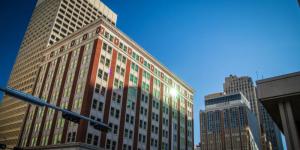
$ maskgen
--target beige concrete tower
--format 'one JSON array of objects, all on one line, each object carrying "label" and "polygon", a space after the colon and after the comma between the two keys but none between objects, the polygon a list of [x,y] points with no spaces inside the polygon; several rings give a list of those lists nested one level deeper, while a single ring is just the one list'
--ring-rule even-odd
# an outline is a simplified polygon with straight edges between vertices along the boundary
[{"label": "beige concrete tower", "polygon": [[224,92],[229,94],[237,92],[242,92],[250,103],[251,107],[251,111],[253,111],[257,117],[258,113],[258,110],[256,94],[254,85],[252,79],[249,77],[244,76],[242,77],[238,77],[233,75],[229,75],[231,76],[225,78],[224,88]]},{"label": "beige concrete tower", "polygon": [[[68,35],[72,33],[102,16],[113,25],[116,25],[117,15],[106,6],[99,0],[38,0],[21,45],[12,71],[8,82],[8,86],[24,91],[28,93],[32,93],[33,85],[36,78],[39,66],[38,65],[41,60],[46,48]],[[0,107],[0,143],[6,143],[10,148],[16,145],[22,123],[26,111],[27,105],[22,102],[7,97],[5,97]]]}]

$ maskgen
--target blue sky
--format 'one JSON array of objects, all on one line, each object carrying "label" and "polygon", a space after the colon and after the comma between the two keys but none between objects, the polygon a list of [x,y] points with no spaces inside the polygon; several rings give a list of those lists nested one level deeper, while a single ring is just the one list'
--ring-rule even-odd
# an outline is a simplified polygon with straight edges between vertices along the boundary
[{"label": "blue sky", "polygon": [[[204,95],[215,92],[222,91],[222,85],[225,77],[231,74],[235,74],[239,76],[246,75],[251,76],[255,81],[257,78],[256,71],[259,79],[292,72],[300,71],[300,7],[298,7],[297,0],[187,0],[183,1],[177,0],[154,0],[150,1],[142,0],[103,0],[107,5],[118,14],[118,19],[117,26],[143,47],[172,71],[194,88],[196,92],[194,102],[195,134],[195,143],[199,143],[199,110],[204,108]],[[35,0],[27,1],[19,1],[17,6],[14,1],[1,2],[0,16],[2,21],[0,27],[1,34],[0,39],[0,85],[5,85],[8,78],[20,44],[30,18],[35,2]]]}]

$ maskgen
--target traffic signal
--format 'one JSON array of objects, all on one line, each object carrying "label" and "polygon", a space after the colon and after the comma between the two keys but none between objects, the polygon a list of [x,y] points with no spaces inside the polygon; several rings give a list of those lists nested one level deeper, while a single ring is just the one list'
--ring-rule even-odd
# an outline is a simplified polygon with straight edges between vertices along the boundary
[{"label": "traffic signal", "polygon": [[81,119],[80,117],[72,115],[73,114],[70,114],[63,112],[62,115],[63,118],[72,122],[79,124]]},{"label": "traffic signal", "polygon": [[93,125],[95,129],[103,132],[107,132],[111,129],[109,128],[105,128],[99,124],[95,124]]}]

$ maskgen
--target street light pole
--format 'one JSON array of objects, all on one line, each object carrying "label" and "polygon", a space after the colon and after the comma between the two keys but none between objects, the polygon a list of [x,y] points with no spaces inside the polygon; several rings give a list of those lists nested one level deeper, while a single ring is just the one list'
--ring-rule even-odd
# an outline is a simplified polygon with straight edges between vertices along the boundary
[{"label": "street light pole", "polygon": [[63,109],[55,105],[47,103],[46,101],[39,98],[35,97],[31,95],[17,90],[10,87],[4,88],[0,87],[0,91],[4,92],[6,94],[31,104],[36,105],[42,107],[46,107],[62,112],[63,119],[64,118],[77,124],[81,121],[79,120],[85,120],[93,123],[94,124],[94,128],[101,131],[106,132],[110,131],[111,129],[108,125],[103,123],[99,121],[94,120],[90,118],[79,114],[65,109]]}]

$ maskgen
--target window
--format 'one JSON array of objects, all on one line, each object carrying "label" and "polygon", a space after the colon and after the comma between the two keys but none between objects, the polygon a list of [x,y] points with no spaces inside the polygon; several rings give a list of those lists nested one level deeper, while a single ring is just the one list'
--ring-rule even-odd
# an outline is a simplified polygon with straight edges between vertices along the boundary
[{"label": "window", "polygon": [[116,145],[116,141],[113,141],[112,144],[112,150],[115,150]]},{"label": "window", "polygon": [[93,145],[97,146],[99,137],[96,135],[94,137]]},{"label": "window", "polygon": [[110,54],[112,53],[112,47],[108,46],[107,52]]},{"label": "window", "polygon": [[123,55],[122,62],[123,63],[125,64],[126,62],[126,57],[124,56]]},{"label": "window", "polygon": [[101,102],[99,102],[98,111],[102,111],[103,109],[103,103]]},{"label": "window", "polygon": [[70,142],[71,140],[71,133],[68,133],[67,140],[67,142]]},{"label": "window", "polygon": [[143,137],[143,143],[145,143],[146,136],[144,134]]},{"label": "window", "polygon": [[109,67],[110,65],[110,60],[108,59],[106,59],[105,64],[105,66]]},{"label": "window", "polygon": [[129,122],[129,114],[126,114],[126,122]]},{"label": "window", "polygon": [[105,56],[101,55],[100,63],[104,64],[105,62]]},{"label": "window", "polygon": [[116,108],[115,117],[118,118],[119,118],[119,113],[121,112],[117,109]]},{"label": "window", "polygon": [[141,142],[142,138],[142,135],[140,133],[138,137],[139,142]]},{"label": "window", "polygon": [[108,38],[109,37],[109,33],[107,32],[104,33],[105,38]]},{"label": "window", "polygon": [[[93,120],[95,120],[95,116],[91,115],[90,119],[91,118]],[[95,123],[91,122],[90,123],[91,126],[95,125]]]},{"label": "window", "polygon": [[92,134],[88,133],[87,139],[87,143],[90,144],[91,144],[92,140]]},{"label": "window", "polygon": [[95,92],[98,93],[100,92],[100,84],[96,83]]},{"label": "window", "polygon": [[121,81],[120,80],[118,88],[121,89],[123,88],[123,82]]},{"label": "window", "polygon": [[137,73],[138,71],[138,65],[137,65],[134,63],[132,63],[131,66],[132,70],[136,71]]},{"label": "window", "polygon": [[121,68],[121,74],[123,77],[125,73],[125,69],[123,68]]},{"label": "window", "polygon": [[145,130],[147,126],[147,122],[144,122],[144,128]]},{"label": "window", "polygon": [[108,79],[108,73],[105,72],[103,76],[103,78],[106,82]]},{"label": "window", "polygon": [[132,110],[134,110],[135,103],[133,101],[132,103],[132,107],[131,105]]},{"label": "window", "polygon": [[115,79],[114,83],[114,87],[118,87],[119,81],[118,79]]},{"label": "window", "polygon": [[117,95],[114,91],[113,93],[112,100],[115,101],[117,96]]},{"label": "window", "polygon": [[130,123],[133,124],[134,122],[134,116],[131,116]]},{"label": "window", "polygon": [[133,139],[132,138],[133,131],[131,129],[129,132],[129,139]]},{"label": "window", "polygon": [[139,124],[140,128],[144,127],[143,126],[143,121],[141,119]]},{"label": "window", "polygon": [[121,95],[118,95],[117,99],[117,103],[120,103],[121,99]]},{"label": "window", "polygon": [[121,67],[118,65],[117,64],[116,71],[118,73],[120,73]]},{"label": "window", "polygon": [[122,61],[122,54],[120,53],[118,53],[118,60],[121,61]]},{"label": "window", "polygon": [[123,49],[123,43],[121,42],[120,41],[119,48]]},{"label": "window", "polygon": [[110,149],[111,146],[111,142],[108,138],[106,144],[106,149]]},{"label": "window", "polygon": [[95,109],[97,108],[97,102],[99,102],[95,99],[93,99],[93,101],[92,108]]},{"label": "window", "polygon": [[102,78],[103,72],[100,68],[98,71],[98,77],[101,78]]},{"label": "window", "polygon": [[107,88],[103,87],[101,89],[101,95],[104,96],[106,91],[106,89]]},{"label": "window", "polygon": [[113,116],[114,116],[115,109],[112,107],[111,106],[110,115]]},{"label": "window", "polygon": [[117,134],[118,130],[118,125],[114,125],[114,129],[113,133],[116,134]]},{"label": "window", "polygon": [[106,50],[108,45],[105,43],[103,45],[103,50]]},{"label": "window", "polygon": [[128,137],[128,129],[125,129],[125,133],[124,136],[127,137]]},{"label": "window", "polygon": [[144,108],[142,107],[141,107],[140,112],[141,116],[144,112]]}]

